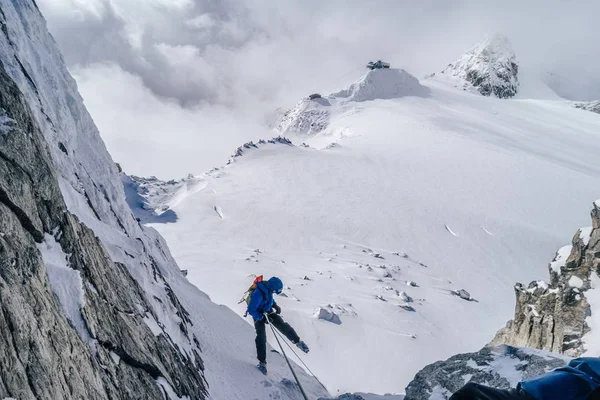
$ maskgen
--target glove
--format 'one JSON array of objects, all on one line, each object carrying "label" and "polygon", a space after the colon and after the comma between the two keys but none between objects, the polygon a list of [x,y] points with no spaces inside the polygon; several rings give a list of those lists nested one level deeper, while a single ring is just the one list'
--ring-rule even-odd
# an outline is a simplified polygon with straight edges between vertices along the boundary
[{"label": "glove", "polygon": [[271,312],[275,311],[274,312],[278,315],[281,314],[281,308],[275,303],[274,302]]}]

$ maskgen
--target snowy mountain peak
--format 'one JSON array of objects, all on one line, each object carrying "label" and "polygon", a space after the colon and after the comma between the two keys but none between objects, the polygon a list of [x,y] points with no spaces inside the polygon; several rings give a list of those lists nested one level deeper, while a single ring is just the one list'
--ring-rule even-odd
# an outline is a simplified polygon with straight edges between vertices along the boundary
[{"label": "snowy mountain peak", "polygon": [[508,38],[499,34],[487,36],[465,53],[455,62],[448,65],[441,73],[447,76],[455,77],[465,81],[463,87],[465,89],[471,88],[475,89],[481,94],[485,96],[493,95],[499,98],[509,98],[516,95],[519,87],[518,72],[518,63],[514,52]]},{"label": "snowy mountain peak", "polygon": [[429,93],[429,89],[421,84],[418,79],[403,69],[384,68],[370,70],[347,88],[325,97],[315,94],[303,99],[291,109],[284,113],[275,129],[282,134],[316,134],[322,132],[328,127],[331,114],[337,107],[353,102],[362,102],[380,99],[395,99],[410,96],[426,97]]},{"label": "snowy mountain peak", "polygon": [[377,69],[371,70],[348,88],[331,95],[331,97],[342,100],[359,102],[380,99],[392,99],[407,96],[424,96],[428,94],[428,89],[421,85],[418,79],[403,69]]},{"label": "snowy mountain peak", "polygon": [[482,38],[479,43],[472,47],[467,53],[484,54],[495,55],[497,58],[502,57],[515,57],[514,51],[511,44],[509,39],[505,36],[501,34],[497,33],[492,35],[487,35]]}]

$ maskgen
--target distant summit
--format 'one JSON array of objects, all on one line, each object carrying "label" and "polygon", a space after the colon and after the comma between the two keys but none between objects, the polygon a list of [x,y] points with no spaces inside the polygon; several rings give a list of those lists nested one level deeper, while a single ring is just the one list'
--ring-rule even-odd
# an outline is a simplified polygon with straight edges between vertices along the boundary
[{"label": "distant summit", "polygon": [[419,80],[409,73],[402,69],[390,68],[383,68],[379,69],[373,69],[347,88],[330,96],[341,100],[354,101],[358,102],[379,99],[390,99],[408,96],[424,96],[428,94],[428,89],[420,84]]},{"label": "distant summit", "polygon": [[282,114],[276,127],[276,131],[284,135],[292,133],[313,135],[321,132],[328,128],[332,106],[344,104],[351,102],[361,102],[379,99],[392,99],[410,96],[428,96],[429,88],[421,85],[418,79],[409,73],[402,69],[389,68],[389,64],[378,61],[379,64],[371,69],[370,65],[376,63],[371,63],[366,67],[370,69],[367,73],[347,88],[335,93],[325,96],[315,93],[301,100],[291,109]]},{"label": "distant summit", "polygon": [[518,72],[518,64],[515,54],[509,41],[505,36],[497,34],[487,37],[464,54],[455,62],[450,64],[443,70],[442,74],[462,79],[466,82],[464,88],[473,87],[481,94],[485,96],[493,95],[499,98],[510,98],[516,95],[519,87]]}]

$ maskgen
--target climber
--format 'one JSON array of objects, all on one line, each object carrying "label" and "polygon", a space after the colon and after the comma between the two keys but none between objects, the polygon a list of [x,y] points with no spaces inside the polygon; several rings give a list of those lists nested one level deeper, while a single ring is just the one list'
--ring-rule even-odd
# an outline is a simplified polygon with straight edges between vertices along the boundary
[{"label": "climber", "polygon": [[600,400],[600,358],[585,357],[571,360],[566,367],[559,368],[537,377],[519,383],[516,389],[500,390],[470,382],[453,395],[449,400]]},{"label": "climber", "polygon": [[301,340],[296,332],[289,324],[284,321],[280,315],[281,309],[276,303],[273,298],[273,293],[281,294],[283,288],[283,284],[281,280],[275,276],[266,281],[259,281],[255,283],[255,288],[250,295],[247,311],[253,318],[256,331],[256,342],[257,356],[259,363],[258,368],[263,374],[267,374],[266,359],[266,324],[270,323],[276,328],[301,350],[305,353],[309,352],[308,346]]}]

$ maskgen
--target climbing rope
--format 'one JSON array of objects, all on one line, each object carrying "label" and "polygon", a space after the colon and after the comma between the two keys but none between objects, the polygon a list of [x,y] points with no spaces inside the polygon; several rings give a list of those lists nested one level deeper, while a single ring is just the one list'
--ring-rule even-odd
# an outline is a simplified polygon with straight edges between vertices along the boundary
[{"label": "climbing rope", "polygon": [[279,335],[283,340],[292,352],[305,368],[318,383],[327,391],[327,389],[325,386],[310,369],[304,362],[300,356],[296,353],[292,347],[279,332],[275,331],[277,335]]},{"label": "climbing rope", "polygon": [[291,372],[305,400],[309,400],[291,364],[286,354],[275,330],[271,323],[268,321],[267,316],[268,315],[264,314],[266,321],[271,328],[278,344],[286,361]]}]

